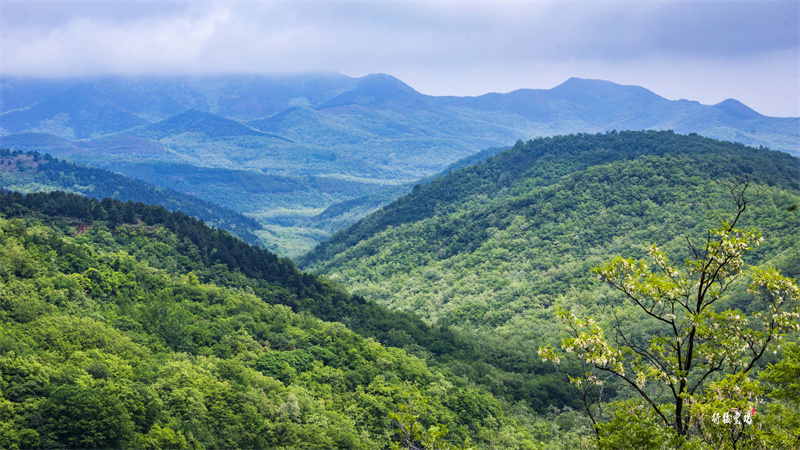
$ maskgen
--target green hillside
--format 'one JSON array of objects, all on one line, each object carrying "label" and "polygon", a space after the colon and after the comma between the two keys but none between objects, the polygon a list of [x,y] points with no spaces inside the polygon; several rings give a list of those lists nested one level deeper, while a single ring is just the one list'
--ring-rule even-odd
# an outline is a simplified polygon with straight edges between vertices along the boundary
[{"label": "green hillside", "polygon": [[[641,343],[653,339],[656,328],[612,288],[599,280],[591,270],[617,256],[643,258],[654,242],[678,263],[692,254],[687,242],[705,242],[708,229],[713,229],[735,209],[727,183],[739,179],[750,179],[750,202],[738,226],[745,228],[754,226],[763,231],[764,242],[749,254],[747,262],[763,267],[773,266],[789,277],[800,277],[800,160],[785,154],[671,132],[617,132],[597,135],[575,135],[522,142],[480,164],[456,170],[425,185],[416,186],[412,192],[338,233],[304,258],[300,264],[347,286],[353,292],[396,310],[414,312],[430,323],[449,323],[468,340],[493,342],[504,354],[506,365],[495,364],[517,374],[539,361],[539,347],[559,344],[564,332],[555,322],[559,308],[596,319],[607,330],[620,323]],[[758,311],[744,277],[732,285],[718,309],[733,308],[751,313]],[[473,380],[493,379],[495,390],[519,398],[512,375],[490,376],[471,366],[449,365],[454,372]],[[605,391],[606,400],[630,399],[622,384],[611,380]],[[780,357],[770,353],[755,367],[754,374]],[[620,422],[608,427],[622,430],[632,422]],[[656,397],[665,394],[654,387]]]},{"label": "green hillside", "polygon": [[[338,233],[300,260],[303,266],[319,268],[335,265],[331,263],[338,258],[345,262],[347,252],[358,252],[357,247],[365,247],[369,240],[390,233],[402,233],[397,228],[428,223],[441,229],[441,233],[427,234],[426,241],[437,246],[435,259],[441,260],[443,256],[467,253],[488,240],[489,228],[505,229],[514,216],[524,217],[526,221],[553,208],[550,197],[578,196],[591,198],[596,193],[581,180],[597,171],[605,171],[601,186],[604,191],[614,186],[617,190],[612,197],[602,199],[604,207],[621,209],[621,218],[632,218],[650,226],[645,217],[637,217],[626,192],[634,188],[653,198],[637,198],[634,204],[641,211],[669,213],[669,207],[654,207],[665,203],[648,186],[654,184],[667,192],[673,184],[700,192],[711,179],[735,175],[748,175],[758,182],[782,187],[795,192],[800,188],[798,160],[788,155],[708,139],[695,135],[685,136],[667,132],[613,132],[613,133],[537,139],[526,143],[519,141],[511,150],[503,152],[484,163],[453,171],[429,184],[416,186],[413,191],[349,228]],[[639,169],[637,160],[646,157],[663,166],[661,171],[652,168],[650,162]],[[558,222],[566,212],[562,210],[544,216],[548,224]],[[632,179],[620,179],[615,175],[628,164],[635,164],[626,170],[633,173]],[[676,188],[670,199],[678,205],[687,198]],[[702,208],[694,212],[699,227],[703,229],[699,219],[706,214]],[[562,200],[559,207],[573,209],[578,206]],[[587,211],[582,222],[589,222],[596,216]],[[699,180],[704,182],[702,187],[693,187]],[[668,166],[680,172],[671,175]],[[670,176],[670,183],[661,179]],[[642,200],[651,200],[642,207]],[[546,209],[536,208],[538,202]],[[577,211],[568,213],[577,217]]]},{"label": "green hillside", "polygon": [[129,201],[160,205],[172,211],[181,211],[216,227],[225,229],[251,244],[266,245],[256,234],[262,227],[257,221],[232,210],[181,192],[147,183],[103,170],[74,164],[68,161],[53,158],[48,154],[29,153],[0,149],[0,188],[24,193],[39,192],[62,191],[85,195],[96,199],[113,198],[123,201]]},{"label": "green hillside", "polygon": [[398,310],[415,312],[430,322],[455,323],[463,332],[487,339],[500,337],[519,352],[520,360],[535,361],[537,346],[551,338],[554,308],[579,304],[591,311],[615,296],[591,274],[590,269],[616,255],[641,256],[652,242],[678,254],[677,261],[686,256],[686,235],[703,238],[729,208],[726,189],[713,181],[748,174],[762,193],[743,220],[763,229],[766,242],[752,258],[774,265],[792,277],[800,275],[799,179],[800,163],[791,156],[703,138],[663,132],[630,132],[548,138],[521,143],[481,164],[456,171],[422,186],[329,239],[300,261],[303,266],[336,280],[358,294]]},{"label": "green hillside", "polygon": [[[158,140],[166,137],[188,133],[200,133],[211,138],[221,138],[235,136],[256,136],[265,134],[244,125],[236,121],[193,109],[190,109],[183,113],[165,120],[144,127],[136,132],[137,135],[144,136],[151,139]],[[279,139],[283,139],[277,136],[270,136]]]},{"label": "green hillside", "polygon": [[[432,349],[447,342],[444,329],[434,330],[406,315],[389,312],[317,277],[297,271],[291,262],[247,244],[184,215],[141,204],[91,200],[75,195],[56,192],[47,194],[0,194],[0,444],[4,448],[122,448],[387,448],[393,443],[438,448],[540,448],[547,442],[555,448],[574,448],[587,430],[584,421],[568,410],[555,409],[548,415],[537,416],[523,406],[495,399],[486,389],[402,351],[355,334],[340,323],[326,322],[316,317],[339,317],[389,338],[413,333]],[[416,430],[408,440],[402,430]]]}]

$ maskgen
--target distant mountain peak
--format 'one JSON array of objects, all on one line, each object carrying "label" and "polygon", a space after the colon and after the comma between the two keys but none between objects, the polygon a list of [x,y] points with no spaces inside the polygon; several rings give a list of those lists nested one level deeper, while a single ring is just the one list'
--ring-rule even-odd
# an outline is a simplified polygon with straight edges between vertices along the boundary
[{"label": "distant mountain peak", "polygon": [[625,85],[598,79],[588,79],[573,77],[550,90],[555,93],[566,93],[569,95],[586,95],[587,92],[595,93],[610,94],[632,94],[643,99],[656,100],[664,98],[643,87],[635,85]]},{"label": "distant mountain peak", "polygon": [[405,83],[390,75],[380,73],[378,74],[370,74],[358,79],[357,86],[355,89],[348,91],[320,105],[318,109],[322,109],[352,105],[371,105],[393,100],[398,99],[405,100],[409,98],[416,98],[422,95]]},{"label": "distant mountain peak", "polygon": [[556,87],[563,86],[575,86],[598,85],[617,85],[619,84],[606,80],[597,79],[589,78],[571,77],[563,83]]},{"label": "distant mountain peak", "polygon": [[741,119],[761,117],[763,116],[739,101],[731,98],[730,98],[712,106],[716,109],[730,116]]},{"label": "distant mountain peak", "polygon": [[359,88],[368,87],[374,88],[377,87],[388,89],[392,89],[405,92],[418,92],[407,84],[397,78],[387,74],[381,73],[376,74],[369,74],[359,79]]},{"label": "distant mountain peak", "polygon": [[552,89],[554,90],[573,90],[578,89],[582,90],[604,88],[622,88],[626,86],[606,80],[572,77]]},{"label": "distant mountain peak", "polygon": [[158,137],[188,133],[201,133],[214,138],[251,135],[271,136],[283,139],[254,129],[237,121],[219,116],[192,108],[169,118],[144,128]]}]

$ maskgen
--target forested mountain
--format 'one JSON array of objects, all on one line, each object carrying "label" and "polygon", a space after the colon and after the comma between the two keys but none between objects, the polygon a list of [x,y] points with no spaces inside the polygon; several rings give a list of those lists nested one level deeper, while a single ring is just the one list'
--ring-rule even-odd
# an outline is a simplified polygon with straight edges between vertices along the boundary
[{"label": "forested mountain", "polygon": [[757,185],[760,193],[744,220],[763,229],[767,243],[759,249],[756,257],[794,277],[800,275],[800,176],[800,162],[787,154],[668,132],[628,132],[591,135],[587,134],[523,141],[483,163],[458,170],[424,185],[330,238],[300,261],[303,266],[338,280],[356,293],[400,310],[412,311],[431,321],[445,321],[481,333],[500,334],[529,351],[528,359],[535,360],[535,349],[551,328],[553,307],[579,304],[591,310],[609,301],[613,294],[597,282],[589,269],[614,255],[642,255],[647,246],[655,242],[680,255],[686,253],[685,236],[702,236],[726,211],[726,189],[713,181],[748,175]]},{"label": "forested mountain", "polygon": [[[599,280],[592,269],[619,256],[642,259],[654,243],[679,264],[692,255],[691,243],[701,242],[736,210],[729,183],[749,179],[750,201],[737,226],[762,230],[764,242],[749,253],[747,261],[760,267],[774,267],[793,279],[800,275],[800,160],[787,154],[669,132],[614,132],[603,134],[584,134],[522,141],[482,163],[457,170],[422,186],[333,236],[300,261],[302,266],[338,281],[357,294],[397,310],[415,312],[431,323],[449,323],[465,336],[502,343],[501,348],[516,348],[514,366],[532,365],[539,357],[538,349],[558,341],[557,310],[595,318],[604,329],[625,328],[642,343],[654,342],[653,327],[625,297]],[[744,277],[732,285],[717,309],[761,314]],[[476,380],[484,377],[474,366],[454,369],[456,373]],[[604,396],[613,399],[623,387],[611,382]],[[751,375],[779,357],[767,354]],[[605,429],[618,429],[623,440],[628,422],[619,422]],[[508,378],[498,377],[494,383],[503,386]],[[763,420],[781,422],[772,416]]]},{"label": "forested mountain", "polygon": [[[453,231],[454,236],[434,234],[428,241],[441,242],[439,255],[468,252],[486,241],[494,225],[486,222],[486,216],[493,216],[507,225],[510,216],[535,214],[530,204],[535,200],[545,206],[550,203],[549,197],[536,198],[542,188],[556,189],[560,183],[584,178],[587,170],[609,172],[603,182],[604,190],[611,184],[621,185],[625,182],[610,174],[628,164],[635,164],[629,171],[638,170],[635,161],[640,158],[670,158],[664,164],[673,164],[680,172],[669,179],[678,186],[692,186],[697,180],[691,176],[703,177],[706,181],[727,176],[747,175],[762,183],[779,186],[792,192],[800,189],[798,159],[785,154],[711,140],[695,135],[685,136],[667,132],[614,132],[605,134],[590,135],[586,134],[533,140],[526,143],[520,141],[511,149],[489,158],[487,162],[453,171],[431,183],[417,186],[408,194],[347,229],[337,233],[301,260],[305,266],[314,267],[330,263],[344,253],[401,226],[420,223],[427,220],[448,221],[457,220],[473,230],[484,230],[475,235],[453,223],[441,232]],[[668,169],[656,174],[651,167],[625,189],[620,189],[616,195],[623,196],[640,184],[655,183],[645,177],[657,175],[659,184],[669,173]],[[574,195],[593,196],[594,191],[575,183],[568,186],[572,190],[584,187],[585,192],[574,192],[558,189],[559,196]],[[630,202],[621,197],[603,201],[607,207],[630,208]],[[678,175],[686,174],[684,165],[695,162],[693,170],[682,181]],[[684,200],[677,191],[672,198],[676,202]],[[597,215],[587,213],[583,219],[587,221]],[[661,207],[658,211],[669,212],[671,208]],[[706,212],[697,210],[698,218]],[[643,199],[637,199],[640,208]],[[654,205],[661,205],[664,201],[660,200]],[[641,187],[647,196],[647,188]],[[555,222],[554,215],[548,219]]]},{"label": "forested mountain", "polygon": [[[239,136],[269,136],[232,119],[227,119],[213,114],[191,109],[180,114],[159,122],[137,129],[130,133],[157,141],[172,136],[188,133],[199,133],[208,138],[221,138]],[[278,139],[283,139],[277,136],[271,136]]]},{"label": "forested mountain", "polygon": [[[617,132],[540,139],[515,145],[475,165],[453,169],[338,234],[307,259],[333,280],[298,271],[293,263],[180,213],[139,203],[92,199],[62,192],[0,195],[0,444],[5,448],[74,447],[200,448],[205,447],[325,448],[459,448],[577,448],[591,445],[592,426],[580,412],[580,397],[537,354],[538,345],[557,343],[561,333],[552,315],[557,305],[593,312],[606,323],[606,308],[620,306],[619,296],[590,276],[589,269],[617,254],[640,255],[653,240],[678,255],[686,247],[684,235],[705,237],[705,228],[727,214],[725,179],[746,175],[757,194],[742,221],[763,229],[765,241],[752,255],[754,261],[775,266],[794,277],[800,271],[799,160],[786,154],[667,132]],[[792,399],[777,390],[758,411],[782,411],[791,422]],[[744,283],[737,283],[724,303],[750,308]],[[765,433],[783,443],[784,421],[759,421]],[[579,376],[580,365],[566,364],[562,373]],[[606,394],[619,399],[618,385],[610,384]],[[364,296],[346,293],[336,278]],[[776,363],[782,355],[769,354],[762,363]],[[779,389],[787,383],[771,369]],[[12,164],[33,164],[32,155]],[[418,311],[426,321],[398,309]]]},{"label": "forested mountain", "polygon": [[[0,193],[0,444],[4,448],[60,447],[77,448],[388,448],[392,443],[437,448],[557,448],[576,447],[588,431],[579,415],[552,404],[553,412],[537,416],[522,403],[515,405],[491,396],[484,388],[439,366],[438,358],[455,358],[471,348],[473,361],[484,357],[471,341],[463,341],[445,327],[430,328],[409,314],[390,312],[317,277],[299,272],[293,264],[179,213],[171,213],[162,208],[107,199],[100,201],[54,191],[36,194]],[[406,345],[428,361],[355,334],[340,323],[325,320],[345,322],[362,334]],[[551,396],[560,389],[551,378],[552,387],[540,393]],[[464,357],[457,365],[477,364]]]},{"label": "forested mountain", "polygon": [[26,193],[37,192],[47,192],[57,190],[85,195],[96,199],[113,198],[123,201],[130,201],[163,206],[170,211],[180,211],[216,227],[225,229],[249,243],[256,245],[267,245],[265,241],[255,234],[261,229],[261,225],[256,221],[230,209],[175,190],[141,182],[137,180],[103,170],[79,165],[52,157],[48,154],[29,153],[0,149],[0,189]]},{"label": "forested mountain", "polygon": [[[571,79],[553,89],[524,89],[505,94],[488,94],[476,97],[438,97],[423,95],[396,78],[381,74],[355,78],[332,74],[286,76],[131,77],[61,80],[4,79],[0,86],[0,146],[26,151],[33,150],[130,175],[129,169],[160,163],[216,169],[240,170],[293,179],[287,186],[319,177],[361,183],[365,189],[332,196],[312,187],[294,192],[291,202],[273,203],[265,197],[250,203],[247,194],[226,198],[222,205],[254,216],[275,234],[279,247],[297,255],[328,235],[330,228],[345,224],[359,215],[345,206],[332,208],[323,217],[312,219],[329,207],[440,172],[451,163],[482,150],[523,139],[569,133],[616,130],[669,129],[796,153],[800,143],[800,118],[767,118],[732,99],[713,106],[685,100],[670,101],[640,87],[595,80]],[[196,181],[187,191],[214,192],[213,187]],[[329,216],[341,210],[343,217]]]}]

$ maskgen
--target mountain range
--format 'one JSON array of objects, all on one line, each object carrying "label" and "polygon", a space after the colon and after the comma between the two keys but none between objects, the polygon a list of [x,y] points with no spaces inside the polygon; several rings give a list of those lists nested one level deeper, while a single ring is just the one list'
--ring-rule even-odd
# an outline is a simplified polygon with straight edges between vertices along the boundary
[{"label": "mountain range", "polygon": [[[712,106],[686,100],[670,101],[642,87],[625,86],[606,81],[573,78],[551,89],[523,89],[504,94],[494,93],[473,97],[440,97],[424,95],[392,76],[381,74],[353,78],[338,74],[276,76],[110,77],[78,79],[3,79],[0,85],[0,147],[39,152],[137,177],[149,182],[199,196],[255,218],[280,242],[280,252],[299,256],[340,226],[348,225],[385,201],[363,200],[358,203],[373,206],[355,211],[346,204],[366,194],[391,200],[391,192],[405,193],[404,188],[380,192],[437,173],[453,163],[487,148],[507,146],[517,140],[572,133],[617,130],[668,129],[800,154],[800,119],[765,117],[732,98]],[[243,188],[227,191],[217,180],[235,176]],[[284,187],[263,191],[263,175]],[[333,192],[319,185],[336,187]],[[253,197],[255,191],[268,194]],[[331,217],[338,210],[344,216]]]},{"label": "mountain range", "polygon": [[[68,111],[47,125],[61,124],[72,136],[21,130],[0,140],[32,145],[25,150],[0,150],[0,183],[37,190],[65,189],[96,197],[109,195],[194,209],[225,228],[253,227],[252,217],[299,234],[294,224],[332,236],[295,263],[181,213],[132,201],[91,198],[62,192],[32,193],[0,192],[0,447],[139,448],[592,448],[601,434],[583,414],[587,392],[565,383],[585,371],[584,359],[566,360],[557,370],[541,359],[539,346],[557,346],[566,333],[555,317],[560,308],[593,318],[604,328],[625,327],[640,348],[662,336],[624,295],[593,277],[592,269],[616,256],[644,257],[654,242],[675,261],[687,260],[741,202],[730,196],[746,185],[748,204],[737,226],[760,229],[765,241],[748,253],[747,264],[776,268],[792,278],[800,274],[800,159],[788,153],[670,131],[613,131],[517,140],[513,147],[472,150],[449,164],[425,163],[440,174],[407,182],[411,169],[372,166],[350,153],[306,144],[285,125],[269,128],[263,120],[307,117],[326,120],[335,137],[370,137],[349,125],[370,127],[394,145],[413,132],[431,139],[421,128],[400,127],[400,118],[426,116],[425,97],[385,77],[367,77],[375,85],[391,81],[396,89],[358,89],[364,79],[328,98],[321,84],[315,102],[298,100],[266,118],[226,117],[219,112],[234,105],[232,91],[186,108],[177,100],[155,102],[147,114],[105,105],[103,110],[119,124],[144,121],[132,128],[81,138]],[[789,334],[784,348],[771,349],[747,375],[761,392],[756,429],[775,440],[759,447],[793,448],[798,422],[796,396],[783,394],[797,378],[797,336]],[[637,412],[621,381],[607,378],[602,391],[619,422],[602,421],[622,434],[636,429],[637,448],[665,447]],[[759,317],[762,307],[742,277],[729,284],[709,314]],[[175,187],[175,191],[36,153],[35,148]],[[796,296],[786,289],[787,322],[796,328]],[[192,195],[232,205],[252,218],[195,199]],[[477,118],[477,112],[453,106],[464,99],[449,98],[449,110]],[[689,435],[686,442],[704,449],[702,430]],[[181,111],[157,119],[157,104]],[[25,94],[58,96],[56,86]],[[468,124],[451,134],[470,141]],[[657,381],[647,387],[663,401]],[[718,366],[719,377],[737,369]],[[714,408],[717,397],[700,404]]]}]

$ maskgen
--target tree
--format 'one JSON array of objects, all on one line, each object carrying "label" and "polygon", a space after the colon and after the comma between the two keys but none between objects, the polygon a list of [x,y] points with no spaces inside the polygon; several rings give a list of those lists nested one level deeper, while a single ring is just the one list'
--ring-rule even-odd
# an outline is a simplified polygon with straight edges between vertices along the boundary
[{"label": "tree", "polygon": [[[612,421],[604,423],[604,383],[613,380],[629,389],[642,406],[613,404],[611,415],[628,414],[630,419],[658,427],[650,442],[664,441],[666,432],[674,443],[697,439],[723,447],[743,440],[753,417],[744,414],[751,410],[761,389],[747,377],[766,352],[779,344],[787,332],[800,330],[797,282],[782,276],[775,268],[761,269],[744,264],[743,256],[763,240],[759,231],[738,229],[738,224],[750,201],[748,197],[749,179],[727,184],[736,206],[732,219],[709,231],[700,249],[687,237],[690,255],[681,269],[655,244],[649,248],[649,261],[619,257],[592,270],[603,280],[620,292],[642,319],[633,330],[618,317],[624,310],[615,310],[610,323],[611,337],[607,336],[602,326],[592,318],[580,318],[574,312],[559,309],[557,315],[571,337],[562,340],[562,350],[577,356],[583,365],[582,375],[568,379],[583,395],[586,411],[595,425],[602,446],[605,439],[614,439]],[[732,283],[749,271],[753,279],[748,292],[754,297],[746,313],[738,309],[717,310]],[[557,364],[565,356],[548,346],[539,349],[540,356]],[[708,432],[718,426],[716,436],[725,435],[728,443],[712,442]]]},{"label": "tree", "polygon": [[433,411],[426,398],[417,387],[413,386],[410,390],[403,390],[402,395],[404,402],[398,403],[398,411],[389,412],[389,416],[394,422],[397,441],[392,443],[390,448],[398,450],[402,449],[411,450],[452,450],[473,448],[468,442],[463,446],[451,444],[445,440],[448,430],[446,426],[441,424],[432,425],[426,429],[422,422],[422,418]]}]

